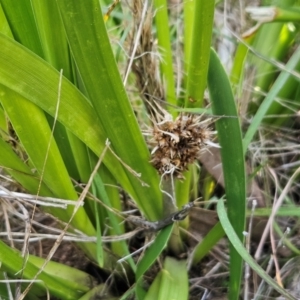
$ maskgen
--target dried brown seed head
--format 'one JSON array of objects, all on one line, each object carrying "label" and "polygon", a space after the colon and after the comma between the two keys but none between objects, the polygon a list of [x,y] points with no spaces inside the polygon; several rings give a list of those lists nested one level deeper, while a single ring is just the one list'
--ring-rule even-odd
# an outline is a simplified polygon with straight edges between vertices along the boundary
[{"label": "dried brown seed head", "polygon": [[208,127],[211,123],[211,119],[202,120],[201,117],[188,114],[180,114],[174,121],[171,115],[157,104],[157,114],[152,120],[153,123],[152,136],[149,142],[151,147],[153,148],[151,155],[151,162],[161,175],[172,174],[176,177],[182,179],[183,177],[182,173],[188,169],[188,165],[194,162],[202,152],[207,150],[208,146],[219,146],[212,141],[216,133]]}]

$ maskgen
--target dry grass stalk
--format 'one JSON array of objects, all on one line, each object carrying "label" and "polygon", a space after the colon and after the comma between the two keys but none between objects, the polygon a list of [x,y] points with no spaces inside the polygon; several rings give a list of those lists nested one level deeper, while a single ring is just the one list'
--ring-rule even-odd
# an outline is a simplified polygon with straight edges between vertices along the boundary
[{"label": "dry grass stalk", "polygon": [[[152,99],[164,99],[164,91],[159,74],[159,54],[156,48],[152,32],[152,24],[153,16],[152,7],[150,6],[147,11],[146,17],[143,21],[142,31],[136,53],[136,58],[132,65],[132,70],[136,77],[137,86],[144,100],[146,106],[149,113],[153,111],[147,101],[152,102]],[[135,33],[140,25],[142,17],[143,4],[141,0],[135,0],[133,3],[133,15],[135,26],[132,33],[132,40],[134,40]]]}]

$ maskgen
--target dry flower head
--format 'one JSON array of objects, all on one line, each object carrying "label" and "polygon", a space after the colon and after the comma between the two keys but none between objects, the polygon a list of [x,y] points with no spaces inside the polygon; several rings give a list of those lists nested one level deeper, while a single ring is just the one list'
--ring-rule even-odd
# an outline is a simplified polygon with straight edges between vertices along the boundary
[{"label": "dry flower head", "polygon": [[157,104],[156,103],[157,109],[152,107],[155,112],[155,116],[152,117],[153,128],[148,132],[151,137],[149,143],[152,149],[151,156],[151,162],[161,175],[165,176],[166,175],[171,174],[177,178],[183,179],[183,172],[188,169],[188,165],[192,163],[210,146],[220,147],[218,145],[212,142],[216,132],[209,128],[212,122],[211,118],[203,120],[203,117],[190,114],[181,113],[173,120],[173,116]]}]

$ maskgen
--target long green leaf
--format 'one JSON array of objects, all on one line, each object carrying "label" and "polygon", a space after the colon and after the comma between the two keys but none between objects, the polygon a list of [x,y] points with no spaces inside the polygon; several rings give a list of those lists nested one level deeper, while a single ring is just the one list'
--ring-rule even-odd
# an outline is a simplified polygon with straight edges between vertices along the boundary
[{"label": "long green leaf", "polygon": [[[45,272],[43,272],[38,276],[38,280],[35,284],[38,288],[40,294],[45,295],[48,288],[53,295],[63,299],[76,299],[85,292],[87,291],[87,287],[82,284],[84,282],[76,283],[75,282],[67,284],[67,280],[63,280],[61,277],[59,281],[55,276],[50,275]],[[13,250],[8,246],[1,241],[0,242],[0,254],[1,270],[8,272],[12,276],[18,274],[23,267],[24,258],[15,250]],[[39,269],[36,265],[28,260],[23,271],[23,278],[28,279],[32,279],[38,271]]]},{"label": "long green leaf", "polygon": [[186,92],[185,107],[202,107],[204,92],[206,87],[211,43],[213,25],[215,0],[198,0],[195,2],[194,13],[194,19],[192,41],[189,65],[188,66],[187,91]]},{"label": "long green leaf", "polygon": [[[186,1],[183,3],[184,7],[184,12],[183,10],[184,16],[184,61],[185,67],[183,68],[187,71],[188,69],[188,63],[190,60],[192,41],[193,28],[195,13],[194,15],[195,7],[195,2],[193,1]],[[186,72],[184,81],[187,82],[187,73],[188,72]]]},{"label": "long green leaf", "polygon": [[[98,206],[96,201],[94,201],[94,211],[96,222],[96,231],[97,239],[96,243],[97,247],[97,261],[101,269],[104,265],[104,258],[102,236],[100,218],[100,213],[98,209]],[[92,185],[92,189],[93,195],[96,195],[97,194],[96,190],[96,186],[95,179]]]},{"label": "long green leaf", "polygon": [[156,238],[154,243],[147,249],[143,257],[139,262],[137,266],[136,275],[136,281],[138,282],[141,278],[144,273],[148,270],[160,254],[166,246],[169,238],[172,232],[173,226],[174,225],[170,225],[159,232]]},{"label": "long green leaf", "polygon": [[[94,278],[89,274],[82,271],[63,264],[52,261],[50,261],[44,269],[44,273],[50,276],[54,279],[56,279],[58,284],[62,284],[67,287],[67,286],[71,289],[77,289],[83,291],[87,291],[92,285],[92,281]],[[29,255],[28,262],[39,268],[43,267],[44,259],[33,255]]]},{"label": "long green leaf", "polygon": [[[107,169],[108,168],[102,167],[99,171],[100,176],[105,186],[105,190],[107,194],[110,204],[113,209],[117,211],[122,211],[122,207],[123,201],[122,203],[120,191],[117,187],[117,183],[115,179]],[[116,235],[125,233],[125,228],[124,219],[116,214],[116,222],[118,223],[118,227],[117,231],[112,227],[114,226],[109,226],[109,235]],[[127,250],[124,252],[123,242],[115,242],[111,243],[111,249],[116,256],[122,257],[127,254]],[[107,209],[100,205],[98,209],[101,213],[101,214],[98,218],[102,217],[103,219],[99,221],[103,223],[102,228],[105,228],[107,215]]]},{"label": "long green leaf", "polygon": [[[168,11],[168,2],[165,0],[154,0],[153,2],[156,10],[155,15],[155,19],[157,34],[158,44],[160,52],[162,59],[160,64],[163,78],[165,82],[166,90],[166,101],[176,106],[175,82],[174,77],[172,54],[171,38],[169,26]],[[175,113],[171,107],[170,111]]]},{"label": "long green leaf", "polygon": [[156,276],[147,293],[145,296],[144,300],[149,300],[158,299],[158,296],[160,288],[161,281],[162,275],[162,271],[160,271],[157,276]]},{"label": "long green leaf", "polygon": [[224,231],[220,223],[218,222],[207,234],[203,239],[194,249],[192,255],[193,259],[193,263],[194,265],[198,263],[202,258],[206,256],[209,252],[217,243],[224,235]]},{"label": "long green leaf", "polygon": [[151,188],[144,187],[131,173],[127,172],[130,181],[138,197],[135,199],[139,206],[148,217],[155,220],[161,216],[161,194],[158,187],[158,176],[154,168],[150,165],[149,161],[150,155],[128,98],[119,73],[107,34],[98,0],[94,0],[85,2],[74,0],[57,1],[65,28],[71,50],[85,87],[105,134],[111,142],[114,150],[125,163],[129,165],[132,169],[141,174],[141,179],[145,181]]},{"label": "long green leaf", "polygon": [[[241,130],[233,95],[228,77],[216,53],[211,50],[208,78],[208,86],[212,103],[212,108],[215,115],[226,117],[220,118],[216,123],[218,133],[218,137],[221,148],[221,153],[223,172],[225,183],[226,196],[228,207],[228,214],[231,222],[240,239],[244,240],[243,231],[245,226],[246,208],[246,185],[244,159],[243,151]],[[238,299],[242,274],[242,259],[231,244],[230,251],[230,280],[229,299]]]},{"label": "long green leaf", "polygon": [[70,80],[72,80],[73,76],[73,72],[72,68],[70,55],[69,48],[64,29],[55,1],[47,1],[31,0],[34,15],[36,23],[36,27],[39,35],[43,51],[45,60],[49,63],[55,68],[60,71],[62,68],[64,76]]},{"label": "long green leaf", "polygon": [[[97,192],[98,193],[96,193],[106,206],[111,207],[113,207],[112,206],[105,190],[105,188],[101,178],[97,173],[94,179],[94,186]],[[114,213],[107,209],[107,213],[110,221],[110,224],[113,228],[116,234],[118,235],[122,234],[122,229],[119,224],[119,221],[117,217]],[[122,248],[124,254],[127,255],[129,254],[129,250],[126,243],[122,241],[121,240],[120,245]],[[132,269],[135,271],[136,267],[132,258],[130,257],[128,261]]]},{"label": "long green leaf", "polygon": [[36,27],[35,20],[32,8],[31,1],[29,0],[15,2],[13,6],[11,0],[1,0],[1,4],[6,17],[8,20],[10,28],[15,40],[22,44],[35,53],[41,57],[43,57],[43,52],[40,39],[39,34]]}]

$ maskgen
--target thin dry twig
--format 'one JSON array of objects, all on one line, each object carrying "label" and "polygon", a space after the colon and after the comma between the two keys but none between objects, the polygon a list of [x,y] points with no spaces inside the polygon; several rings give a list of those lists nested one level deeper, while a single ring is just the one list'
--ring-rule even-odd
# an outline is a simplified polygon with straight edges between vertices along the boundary
[{"label": "thin dry twig", "polygon": [[[246,235],[246,248],[248,252],[249,254],[250,252],[250,243],[252,231],[253,223],[253,219],[255,210],[257,203],[256,199],[252,201],[252,206],[250,218],[248,227],[248,231]],[[245,264],[244,280],[245,278],[244,295],[244,300],[248,300],[249,290],[250,290],[249,285],[249,281],[251,269],[248,263]]]},{"label": "thin dry twig", "polygon": [[110,146],[111,145],[107,145],[107,147],[120,163],[134,176],[139,180],[143,187],[144,186],[149,187],[149,185],[140,179],[141,175],[142,174],[138,173],[129,166],[122,161],[120,157],[119,158],[115,152],[114,152]]},{"label": "thin dry twig", "polygon": [[134,58],[139,44],[139,40],[141,36],[142,32],[143,25],[146,14],[148,7],[148,0],[145,0],[144,5],[142,12],[140,23],[138,30],[136,34],[135,40],[133,48],[129,62],[125,75],[123,82],[124,86],[126,86],[129,74],[130,73]]},{"label": "thin dry twig", "polygon": [[28,203],[26,202],[32,203],[36,205],[50,207],[58,207],[64,209],[66,209],[68,205],[74,206],[75,204],[74,200],[66,200],[57,198],[49,197],[45,197],[33,195],[22,193],[16,192],[12,192],[5,188],[0,186],[0,197],[7,199],[18,200],[18,201]]},{"label": "thin dry twig", "polygon": [[[143,229],[139,228],[139,229],[134,230],[124,234],[115,236],[103,236],[102,238],[102,242],[104,243],[108,243],[126,240],[130,239],[136,235],[136,234],[141,232]],[[89,236],[73,235],[62,231],[64,235],[62,240],[64,241],[81,242],[96,242],[98,237],[94,236],[91,237]],[[56,240],[61,236],[59,235],[52,234],[36,233],[30,233],[29,240],[30,242],[34,242],[46,239]],[[1,231],[0,236],[4,236],[4,237],[8,235],[8,233],[11,235],[11,239],[12,239],[17,242],[23,242],[25,238],[21,239],[16,238],[25,236],[25,233],[20,232],[2,232]]]},{"label": "thin dry twig", "polygon": [[270,231],[270,228],[273,222],[275,216],[278,210],[282,204],[284,200],[287,195],[292,184],[300,172],[300,167],[299,167],[290,178],[287,183],[275,204],[272,209],[272,211],[267,223],[264,231],[262,235],[260,243],[257,248],[254,258],[257,260],[261,255],[262,250],[265,242]]}]

